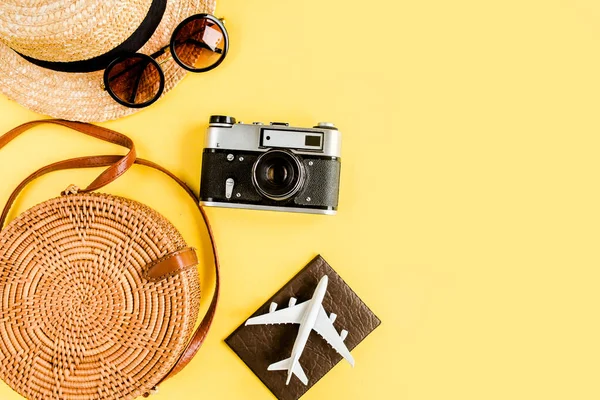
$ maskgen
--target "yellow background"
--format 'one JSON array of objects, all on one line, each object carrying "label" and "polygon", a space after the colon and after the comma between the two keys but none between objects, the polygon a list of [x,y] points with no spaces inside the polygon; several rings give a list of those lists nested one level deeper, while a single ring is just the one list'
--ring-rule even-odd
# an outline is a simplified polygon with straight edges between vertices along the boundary
[{"label": "yellow background", "polygon": [[[384,324],[355,349],[356,368],[341,363],[304,396],[308,399],[600,399],[599,247],[600,235],[599,147],[600,140],[600,4],[594,0],[422,0],[418,1],[221,0],[217,14],[227,18],[232,50],[223,65],[209,73],[189,76],[155,105],[131,117],[103,124],[133,137],[142,156],[166,165],[198,191],[203,140],[209,114],[230,114],[244,121],[287,121],[302,127],[324,120],[335,122],[344,134],[340,212],[334,217],[210,208],[223,264],[223,293],[217,317],[206,344],[189,368],[161,387],[160,399],[271,399],[271,394],[222,340],[317,253],[321,253],[382,320]],[[60,128],[40,127],[0,151],[1,199],[5,200],[18,182],[37,167],[65,157],[110,153],[121,150]],[[157,174],[136,168],[105,190],[144,201],[172,219],[191,243],[202,247],[203,232],[193,206],[175,186]],[[94,171],[57,173],[28,188],[12,216],[36,203],[56,195],[70,183],[85,185],[95,177]],[[0,132],[39,117],[2,96]],[[0,383],[0,399],[19,399],[6,385]],[[215,282],[208,265],[202,274],[206,289]]]}]

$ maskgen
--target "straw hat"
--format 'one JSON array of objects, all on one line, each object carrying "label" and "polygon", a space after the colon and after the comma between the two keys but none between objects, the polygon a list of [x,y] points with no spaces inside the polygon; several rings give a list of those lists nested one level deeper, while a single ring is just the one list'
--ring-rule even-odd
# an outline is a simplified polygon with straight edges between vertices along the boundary
[{"label": "straw hat", "polygon": [[[168,44],[174,30],[185,18],[198,13],[214,13],[216,0],[21,0],[17,1],[0,1],[0,91],[17,102],[37,112],[59,118],[80,121],[106,121],[134,113],[137,109],[121,106],[102,87],[104,69],[114,58],[114,53],[125,50],[151,54]],[[171,60],[161,63],[170,56],[166,54],[157,59],[165,75],[165,94],[185,75],[186,71]]]}]

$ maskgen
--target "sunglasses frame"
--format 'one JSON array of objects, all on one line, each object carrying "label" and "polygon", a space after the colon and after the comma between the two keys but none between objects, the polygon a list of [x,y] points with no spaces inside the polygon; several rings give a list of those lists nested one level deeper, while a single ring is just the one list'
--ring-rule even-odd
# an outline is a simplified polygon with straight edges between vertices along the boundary
[{"label": "sunglasses frame", "polygon": [[[229,49],[229,38],[228,33],[222,21],[211,14],[202,13],[193,15],[187,18],[178,25],[171,36],[169,44],[151,55],[149,55],[137,52],[124,54],[114,59],[105,69],[103,78],[105,91],[118,103],[129,108],[144,108],[154,103],[162,96],[165,85],[165,79],[164,72],[160,65],[166,61],[159,63],[155,60],[165,53],[170,52],[172,59],[182,68],[190,72],[198,73],[210,71],[220,65],[226,57]],[[207,19],[214,23],[220,28],[224,38],[224,46],[221,57],[213,64],[208,67],[195,69],[188,66],[179,58],[174,50],[175,44],[175,39],[180,30],[184,28],[188,23],[197,19]],[[160,83],[159,89],[154,97],[150,100],[144,103],[130,103],[123,100],[113,92],[110,86],[109,73],[115,65],[131,57],[138,57],[144,59],[154,66],[158,70]]]},{"label": "sunglasses frame", "polygon": [[[104,86],[109,95],[117,102],[120,104],[130,108],[144,108],[156,102],[161,96],[164,90],[165,80],[164,72],[156,60],[148,55],[140,53],[129,53],[118,57],[109,64],[104,73]],[[109,76],[109,72],[112,70],[113,66],[133,57],[138,57],[145,60],[151,65],[152,63],[159,73],[159,88],[156,95],[148,101],[143,103],[134,103],[126,102],[116,95],[110,87]]]},{"label": "sunglasses frame", "polygon": [[[227,55],[229,48],[229,38],[228,33],[222,21],[211,14],[196,14],[187,18],[177,26],[172,35],[169,46],[171,55],[176,62],[185,70],[198,73],[210,71],[220,65]],[[209,19],[218,26],[223,34],[224,40],[224,46],[222,55],[217,62],[208,67],[195,69],[188,66],[180,60],[175,50],[175,39],[180,30],[184,28],[187,23],[195,19],[200,19],[202,18]]]}]

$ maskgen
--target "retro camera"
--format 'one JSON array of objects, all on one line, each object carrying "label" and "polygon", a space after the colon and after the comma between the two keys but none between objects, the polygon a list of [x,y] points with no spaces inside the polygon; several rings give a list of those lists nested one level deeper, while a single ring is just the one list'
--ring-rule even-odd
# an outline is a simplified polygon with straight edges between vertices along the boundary
[{"label": "retro camera", "polygon": [[251,124],[237,123],[235,118],[227,116],[211,116],[203,156],[200,195],[201,205],[209,206],[297,212],[336,215],[339,191],[341,134],[332,123],[320,123],[313,128],[290,127],[288,123],[271,122],[268,126],[257,121]]}]

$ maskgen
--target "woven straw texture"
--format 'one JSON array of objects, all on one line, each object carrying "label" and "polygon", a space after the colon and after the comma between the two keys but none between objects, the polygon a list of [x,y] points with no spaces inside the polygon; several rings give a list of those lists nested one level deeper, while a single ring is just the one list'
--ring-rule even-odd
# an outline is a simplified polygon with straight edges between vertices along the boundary
[{"label": "woven straw texture", "polygon": [[[103,54],[120,44],[131,35],[144,18],[150,7],[152,1],[142,0],[129,0],[125,2],[117,0],[74,1],[38,0],[7,2],[0,10],[0,35],[5,43],[18,52],[40,60],[53,61],[72,61],[83,60]],[[68,25],[69,34],[65,34],[65,29]]]},{"label": "woven straw texture", "polygon": [[151,262],[187,246],[178,231],[162,216],[145,205],[118,197],[100,194],[78,194],[59,197],[35,206],[21,215],[0,232],[0,377],[16,391],[28,399],[52,399],[75,400],[100,399],[133,399],[148,391],[168,373],[186,346],[198,314],[200,292],[197,268],[192,268],[157,282],[149,282],[143,275]]},{"label": "woven straw texture", "polygon": [[[87,73],[73,73],[57,72],[31,64],[10,48],[17,47],[25,54],[35,58],[52,61],[64,61],[85,60],[107,52],[130,36],[145,16],[152,0],[107,1],[100,0],[13,0],[0,2],[0,92],[31,110],[58,118],[77,121],[94,122],[110,120],[134,113],[140,110],[123,106],[114,101],[103,88],[103,71]],[[168,44],[174,30],[185,18],[198,13],[214,13],[217,0],[168,0],[163,18],[152,37],[138,52],[150,55]],[[165,75],[165,94],[171,90],[187,73],[165,54],[157,59]]]}]

